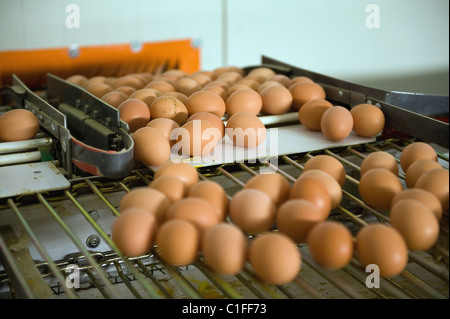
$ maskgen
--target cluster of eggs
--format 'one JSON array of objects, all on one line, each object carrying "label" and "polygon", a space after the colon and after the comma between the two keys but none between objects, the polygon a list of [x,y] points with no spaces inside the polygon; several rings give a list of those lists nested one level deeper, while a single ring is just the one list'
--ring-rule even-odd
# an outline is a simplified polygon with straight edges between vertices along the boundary
[{"label": "cluster of eggs", "polygon": [[[149,186],[134,189],[124,195],[120,204],[121,215],[115,220],[112,231],[112,237],[118,248],[127,256],[138,256],[154,250],[164,261],[174,266],[187,265],[193,262],[200,256],[211,269],[221,274],[232,275],[242,270],[247,260],[259,279],[278,285],[290,282],[297,276],[301,268],[301,255],[298,245],[307,245],[313,259],[322,267],[329,269],[339,269],[346,266],[355,254],[363,265],[377,264],[381,275],[394,276],[402,272],[408,263],[408,250],[427,250],[436,243],[439,233],[439,221],[444,210],[448,210],[448,170],[436,166],[437,162],[429,145],[416,141],[406,147],[400,157],[401,168],[406,171],[405,180],[416,179],[413,187],[403,190],[398,176],[398,163],[391,154],[381,151],[371,153],[362,161],[359,187],[362,200],[370,207],[390,210],[391,223],[373,223],[362,226],[354,238],[344,224],[329,219],[330,212],[341,204],[346,174],[343,164],[336,158],[323,154],[311,157],[306,162],[300,174],[292,184],[280,173],[253,175],[233,197],[228,197],[222,186],[210,180],[199,181],[197,170],[187,163],[168,162],[157,169]],[[427,150],[432,154],[420,155],[418,149]],[[417,173],[408,168],[417,166]],[[381,174],[377,179],[372,177],[376,174]]]},{"label": "cluster of eggs", "polygon": [[[346,107],[334,106],[325,99],[325,92],[322,86],[305,76],[296,76],[291,78],[266,67],[258,67],[251,70],[246,74],[242,68],[231,66],[217,68],[210,71],[198,71],[190,75],[178,69],[171,69],[156,75],[145,73],[130,74],[119,77],[96,76],[89,78],[82,75],[74,75],[65,79],[80,86],[119,110],[120,118],[127,123],[135,141],[135,157],[146,166],[158,166],[169,160],[172,150],[179,154],[191,156],[202,156],[209,153],[226,134],[235,145],[243,147],[254,147],[259,145],[266,139],[266,127],[257,115],[263,114],[276,115],[292,111],[298,113],[300,123],[312,130],[321,130],[326,138],[335,141],[344,139],[353,131],[359,135],[367,137],[377,135],[384,128],[384,115],[378,107],[368,104],[361,104],[349,111]],[[221,119],[225,114],[228,118],[226,127]]]}]

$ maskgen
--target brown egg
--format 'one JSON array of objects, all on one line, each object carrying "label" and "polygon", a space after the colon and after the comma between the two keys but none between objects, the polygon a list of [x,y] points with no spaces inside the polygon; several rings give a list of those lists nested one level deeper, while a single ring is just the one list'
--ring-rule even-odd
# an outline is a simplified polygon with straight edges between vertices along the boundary
[{"label": "brown egg", "polygon": [[213,70],[213,73],[212,78],[217,78],[222,74],[229,71],[233,71],[237,72],[243,76],[245,72],[244,71],[243,69],[236,66],[221,66],[223,67],[219,67]]},{"label": "brown egg", "polygon": [[439,224],[433,212],[424,204],[418,200],[410,199],[406,199],[399,201],[393,205],[390,214],[390,221],[393,227],[396,228],[403,237],[407,245],[409,250],[428,250],[435,244],[439,236]]},{"label": "brown egg", "polygon": [[146,103],[148,107],[150,107],[153,101],[161,95],[161,93],[155,89],[149,88],[144,88],[136,91],[132,93],[129,97],[129,98],[133,98],[141,100]]},{"label": "brown egg", "polygon": [[300,82],[294,84],[289,87],[289,91],[290,91],[293,97],[293,103],[292,105],[294,110],[298,111],[305,103],[312,100],[321,99],[325,99],[326,95],[324,89],[319,84],[311,82]]},{"label": "brown egg", "polygon": [[298,114],[300,123],[306,127],[311,130],[317,131],[321,131],[321,119],[325,111],[334,106],[332,103],[326,100],[322,99],[318,99],[316,100],[312,100],[307,102],[299,109]]},{"label": "brown egg", "polygon": [[162,93],[174,91],[176,90],[176,86],[171,84],[170,82],[163,80],[153,80],[144,87],[154,89]]},{"label": "brown egg", "polygon": [[240,272],[244,267],[247,255],[247,239],[241,230],[241,229],[234,225],[223,222],[214,225],[204,232],[202,239],[202,248],[205,264],[217,273],[227,275],[234,275]]},{"label": "brown egg", "polygon": [[175,84],[175,90],[186,95],[188,97],[195,92],[200,91],[202,87],[201,86],[198,82],[193,79],[186,77],[182,77],[177,80],[174,84]]},{"label": "brown egg", "polygon": [[360,172],[361,176],[371,169],[376,168],[382,168],[386,169],[390,171],[397,176],[399,172],[399,167],[397,162],[394,156],[389,153],[382,151],[376,151],[367,155],[363,160],[360,167]]},{"label": "brown egg", "polygon": [[120,86],[122,87],[118,87],[113,90],[113,91],[117,92],[115,91],[121,92],[127,95],[128,96],[129,96],[136,91],[136,89],[132,87],[128,86]]},{"label": "brown egg", "polygon": [[323,215],[318,206],[311,202],[303,199],[292,199],[283,203],[278,209],[276,215],[276,225],[279,231],[287,235],[295,242],[299,244],[301,243],[305,243],[308,235],[313,226],[323,221],[324,220]]},{"label": "brown egg", "polygon": [[198,252],[200,241],[200,235],[198,230],[191,222],[181,219],[173,219],[168,221],[167,221],[159,227],[155,242],[157,246],[157,252],[160,258],[161,258],[167,263],[174,266],[183,266],[188,265],[196,259]]},{"label": "brown egg", "polygon": [[218,86],[224,89],[225,92],[231,87],[227,82],[219,80],[214,80],[214,81],[207,84],[204,88],[206,88],[210,86]]},{"label": "brown egg", "polygon": [[199,112],[193,114],[188,118],[186,122],[192,121],[195,120],[203,120],[207,121],[212,125],[220,131],[221,137],[223,137],[225,133],[225,125],[221,118],[216,115],[212,113],[206,112]]},{"label": "brown egg", "polygon": [[318,207],[322,215],[322,219],[325,220],[329,216],[331,209],[331,197],[329,192],[325,185],[317,179],[313,177],[304,177],[302,178],[298,178],[291,188],[290,192],[289,199],[302,199],[311,202]]},{"label": "brown egg", "polygon": [[233,223],[241,228],[245,233],[252,234],[257,234],[269,230],[274,224],[276,209],[275,205],[269,196],[264,192],[254,189],[243,189],[234,194],[230,202],[229,209],[229,215]]},{"label": "brown egg", "polygon": [[232,85],[243,78],[243,77],[239,72],[233,71],[228,71],[219,75],[217,78],[219,80],[227,82],[230,85]]},{"label": "brown egg", "polygon": [[126,256],[133,257],[141,256],[150,251],[153,246],[157,229],[157,222],[154,214],[149,214],[145,209],[135,207],[130,207],[122,212],[113,222],[111,233],[112,239],[117,248]]},{"label": "brown egg", "polygon": [[65,79],[65,81],[72,83],[84,88],[88,82],[88,78],[86,76],[82,75],[72,75]]},{"label": "brown egg", "polygon": [[255,76],[259,78],[259,82],[261,83],[265,81],[270,77],[274,76],[277,73],[271,69],[267,67],[257,67],[248,72],[247,76]]},{"label": "brown egg", "polygon": [[399,193],[395,195],[391,203],[391,207],[401,200],[408,199],[418,200],[430,209],[434,214],[438,221],[441,220],[443,212],[441,203],[437,197],[432,193],[423,189],[415,188],[406,189]]},{"label": "brown egg", "polygon": [[223,187],[219,184],[215,182],[209,180],[206,180],[195,183],[191,188],[187,196],[190,197],[196,197],[201,198],[209,202],[215,209],[218,214],[220,221],[224,221],[228,214],[229,200],[227,195]]},{"label": "brown egg", "polygon": [[293,99],[292,95],[288,89],[280,84],[281,85],[269,87],[261,91],[260,95],[262,99],[262,107],[261,112],[268,114],[283,114],[290,110],[292,103]]},{"label": "brown egg", "polygon": [[157,169],[154,175],[154,180],[163,176],[174,176],[182,180],[186,187],[186,190],[188,193],[191,188],[198,180],[198,173],[196,169],[191,165],[189,163],[177,162],[168,161],[168,162],[161,166]]},{"label": "brown egg", "polygon": [[7,142],[26,140],[34,138],[38,132],[40,127],[39,121],[35,115],[30,111],[25,109],[17,108],[16,109],[12,109],[6,112],[0,116],[0,141]]},{"label": "brown egg", "polygon": [[427,158],[423,158],[416,161],[411,164],[408,168],[405,174],[405,178],[406,186],[409,188],[413,188],[415,185],[420,176],[427,171],[438,168],[442,168],[442,167],[439,163],[432,159]]},{"label": "brown egg", "polygon": [[238,84],[243,84],[256,91],[257,91],[260,85],[260,83],[255,80],[248,78],[243,77],[245,78],[242,79],[235,83]]},{"label": "brown egg", "polygon": [[187,75],[186,74],[183,70],[177,69],[169,69],[160,74],[159,77],[164,77],[162,78],[170,79],[170,81],[174,82],[178,79],[183,77]]},{"label": "brown egg", "polygon": [[182,181],[178,178],[173,176],[164,176],[152,181],[149,185],[150,188],[155,189],[159,191],[165,195],[172,203],[176,202],[180,200],[186,196],[186,187]]},{"label": "brown egg", "polygon": [[173,120],[180,125],[184,124],[188,116],[188,111],[185,105],[178,99],[171,96],[160,96],[154,100],[150,106],[151,113],[153,118],[168,118]]},{"label": "brown egg", "polygon": [[333,177],[337,181],[341,187],[344,185],[346,178],[346,172],[344,167],[342,163],[337,159],[329,155],[324,154],[320,154],[307,160],[304,166],[304,171],[309,171],[307,170],[315,169],[323,171],[327,173]]},{"label": "brown egg", "polygon": [[320,125],[322,133],[324,134],[326,138],[332,141],[339,141],[344,139],[349,136],[352,131],[353,125],[353,118],[350,112],[345,107],[339,106],[333,106],[325,111],[322,116]]},{"label": "brown egg", "polygon": [[198,74],[193,74],[189,75],[189,78],[193,79],[199,83],[201,87],[202,87],[208,83],[210,83],[212,81],[210,77],[204,74],[196,73]]},{"label": "brown egg", "polygon": [[208,112],[213,114],[221,118],[225,113],[226,107],[224,100],[217,94],[212,92],[206,91],[199,91],[190,95],[187,102],[186,106],[190,115],[200,112]]},{"label": "brown egg", "polygon": [[172,219],[183,219],[192,222],[198,229],[201,235],[205,231],[210,227],[220,222],[219,216],[215,208],[207,201],[201,198],[195,197],[187,197],[173,203],[168,209],[166,213],[166,221]]},{"label": "brown egg", "polygon": [[171,96],[177,99],[183,103],[186,106],[188,99],[188,98],[185,94],[178,92],[175,91],[171,92],[165,92],[160,95],[163,96]]},{"label": "brown egg", "polygon": [[124,212],[126,210],[130,208],[135,207],[141,208],[145,210],[156,217],[156,221],[160,224],[164,221],[166,212],[170,205],[169,199],[161,192],[157,190],[146,187],[140,187],[133,189],[127,193],[121,198],[119,206],[120,212]]},{"label": "brown egg", "polygon": [[391,207],[391,202],[395,195],[402,191],[402,185],[398,177],[386,169],[380,168],[373,168],[365,173],[361,178],[359,184],[359,192],[362,199],[369,206],[380,209],[387,209]]},{"label": "brown egg", "polygon": [[265,192],[272,200],[277,207],[278,207],[288,199],[290,190],[290,183],[285,177],[280,174],[274,173],[270,173],[268,174],[262,174],[256,175],[249,179],[245,184],[244,189],[256,189]]},{"label": "brown egg", "polygon": [[227,97],[227,93],[224,88],[220,87],[222,86],[214,85],[211,85],[203,87],[201,91],[207,91],[212,92],[217,94],[221,97],[223,101],[225,101]]},{"label": "brown egg", "polygon": [[308,169],[301,174],[297,179],[301,179],[307,177],[312,177],[317,179],[326,187],[331,199],[331,209],[336,208],[340,203],[342,199],[342,189],[340,185],[335,178],[326,172],[322,170],[318,169]]},{"label": "brown egg", "polygon": [[413,142],[404,148],[400,155],[400,165],[404,172],[406,172],[409,166],[414,162],[420,159],[426,158],[431,159],[437,162],[438,161],[436,152],[433,147],[423,142]]},{"label": "brown egg", "polygon": [[263,143],[266,137],[266,129],[264,124],[257,116],[252,113],[244,112],[238,112],[230,117],[227,122],[225,130],[226,135],[231,139],[234,145],[244,147],[254,147],[259,145]]},{"label": "brown egg", "polygon": [[261,111],[262,107],[262,99],[260,95],[255,91],[249,88],[247,89],[239,90],[228,96],[226,103],[226,111],[229,115],[233,115],[239,112],[247,112],[256,115]]},{"label": "brown egg", "polygon": [[208,156],[218,142],[222,137],[221,132],[208,121],[204,120],[193,120],[187,122],[180,128],[176,130],[177,138],[178,136],[177,142],[174,146],[175,150],[182,153],[180,154],[192,157],[201,156]]},{"label": "brown egg", "polygon": [[266,79],[269,81],[276,81],[280,83],[287,88],[289,85],[291,81],[291,80],[288,76],[281,74],[276,74]]},{"label": "brown egg", "polygon": [[101,97],[101,101],[102,100],[115,108],[119,108],[117,107],[126,100],[128,99],[128,97],[125,93],[118,91],[112,91],[105,94],[105,95]]},{"label": "brown egg", "polygon": [[420,176],[415,185],[415,188],[423,189],[428,191],[434,194],[439,200],[441,202],[442,208],[445,211],[449,209],[449,170],[442,168],[438,168],[427,171]]},{"label": "brown egg", "polygon": [[353,130],[357,135],[365,137],[370,137],[375,136],[380,133],[383,129],[385,124],[385,119],[384,114],[379,107],[375,106],[375,105],[363,103],[355,106],[350,110],[351,116],[352,114],[354,124],[353,126]]},{"label": "brown egg", "polygon": [[129,74],[129,76],[133,76],[141,80],[144,84],[144,86],[153,80],[154,78],[153,74],[152,74],[148,72],[143,72],[141,73],[133,73]]},{"label": "brown egg", "polygon": [[290,87],[294,85],[294,84],[307,82],[308,83],[314,83],[314,82],[311,78],[304,76],[296,76],[292,78],[287,86],[290,90]]},{"label": "brown egg", "polygon": [[107,93],[111,92],[113,89],[111,86],[105,83],[91,83],[93,84],[88,84],[85,89],[90,93],[97,97],[97,98],[101,98],[103,96]]},{"label": "brown egg", "polygon": [[256,237],[250,244],[249,249],[249,261],[256,275],[264,281],[276,285],[283,285],[288,283],[296,278],[301,268],[301,256],[300,251],[293,241],[287,236],[281,233],[269,232]]},{"label": "brown egg", "polygon": [[243,84],[238,84],[236,83],[229,87],[230,88],[226,91],[227,97],[240,90],[254,90],[247,85]]},{"label": "brown egg", "polygon": [[127,75],[120,77],[115,80],[113,88],[117,88],[123,86],[129,86],[134,88],[138,90],[144,87],[145,83],[144,82],[141,78],[131,75]]},{"label": "brown egg", "polygon": [[169,143],[171,147],[174,143],[175,145],[176,140],[171,140],[171,134],[173,130],[178,128],[180,127],[177,122],[171,119],[167,118],[154,118],[147,123],[146,127],[152,127],[158,129],[166,138],[169,142]]},{"label": "brown egg", "polygon": [[170,156],[170,144],[169,142],[162,132],[155,128],[151,127],[144,127],[139,129],[134,133],[132,137],[134,141],[134,156],[143,164],[147,166],[158,166],[163,164],[169,160]]},{"label": "brown egg", "polygon": [[360,261],[364,267],[371,264],[377,265],[379,267],[380,275],[391,277],[395,276],[401,273],[407,265],[408,259],[408,252],[406,243],[401,234],[394,227],[384,224],[378,223],[374,223],[361,228],[356,237],[356,250]]},{"label": "brown egg", "polygon": [[108,79],[104,76],[94,76],[90,78],[89,78],[87,82],[85,87],[86,87],[92,84],[97,83],[106,83],[106,79]]},{"label": "brown egg", "polygon": [[325,221],[318,224],[311,229],[307,238],[307,242],[312,258],[321,266],[328,269],[339,269],[345,267],[352,259],[354,247],[352,236],[349,230],[341,223],[333,221]]},{"label": "brown egg", "polygon": [[138,99],[127,99],[118,106],[119,114],[121,120],[128,124],[130,132],[132,133],[145,126],[149,122],[151,117],[151,113],[149,107],[142,101]]},{"label": "brown egg", "polygon": [[261,94],[262,91],[267,88],[275,86],[279,86],[283,87],[284,86],[280,83],[276,81],[264,81],[266,82],[261,83],[256,90],[257,92]]}]

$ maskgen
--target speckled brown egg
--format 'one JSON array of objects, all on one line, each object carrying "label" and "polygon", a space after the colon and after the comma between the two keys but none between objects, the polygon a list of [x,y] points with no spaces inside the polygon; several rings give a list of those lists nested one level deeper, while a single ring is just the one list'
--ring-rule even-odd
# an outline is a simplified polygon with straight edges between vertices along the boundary
[{"label": "speckled brown egg", "polygon": [[160,96],[154,100],[150,106],[151,113],[153,118],[168,118],[173,120],[181,126],[185,123],[188,116],[188,111],[185,105],[178,99],[171,96]]}]

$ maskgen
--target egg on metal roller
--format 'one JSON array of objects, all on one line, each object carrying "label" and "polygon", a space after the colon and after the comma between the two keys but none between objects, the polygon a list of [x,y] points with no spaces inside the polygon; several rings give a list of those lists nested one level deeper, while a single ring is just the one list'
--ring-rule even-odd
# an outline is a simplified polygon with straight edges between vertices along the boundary
[{"label": "egg on metal roller", "polygon": [[40,127],[39,121],[35,115],[31,111],[24,109],[13,109],[6,112],[0,116],[0,141],[4,142],[8,142],[26,140],[34,138],[38,132]]}]

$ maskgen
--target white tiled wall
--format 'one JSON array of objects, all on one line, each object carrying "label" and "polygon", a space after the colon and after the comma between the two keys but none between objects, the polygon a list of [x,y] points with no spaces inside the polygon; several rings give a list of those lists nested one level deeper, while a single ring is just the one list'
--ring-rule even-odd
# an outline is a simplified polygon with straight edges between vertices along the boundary
[{"label": "white tiled wall", "polygon": [[[389,78],[393,76],[435,72],[448,74],[449,62],[449,0],[236,0],[9,0],[0,0],[0,50],[27,49],[68,46],[72,44],[91,45],[140,41],[154,41],[191,38],[201,49],[201,68],[210,69],[224,65],[244,66],[258,64],[263,54],[307,69],[346,79]],[[76,4],[80,10],[80,28],[67,29],[65,22],[68,15],[65,8],[70,4]],[[374,12],[365,12],[369,4],[375,4],[379,9],[379,28],[367,28],[366,19]]]}]

